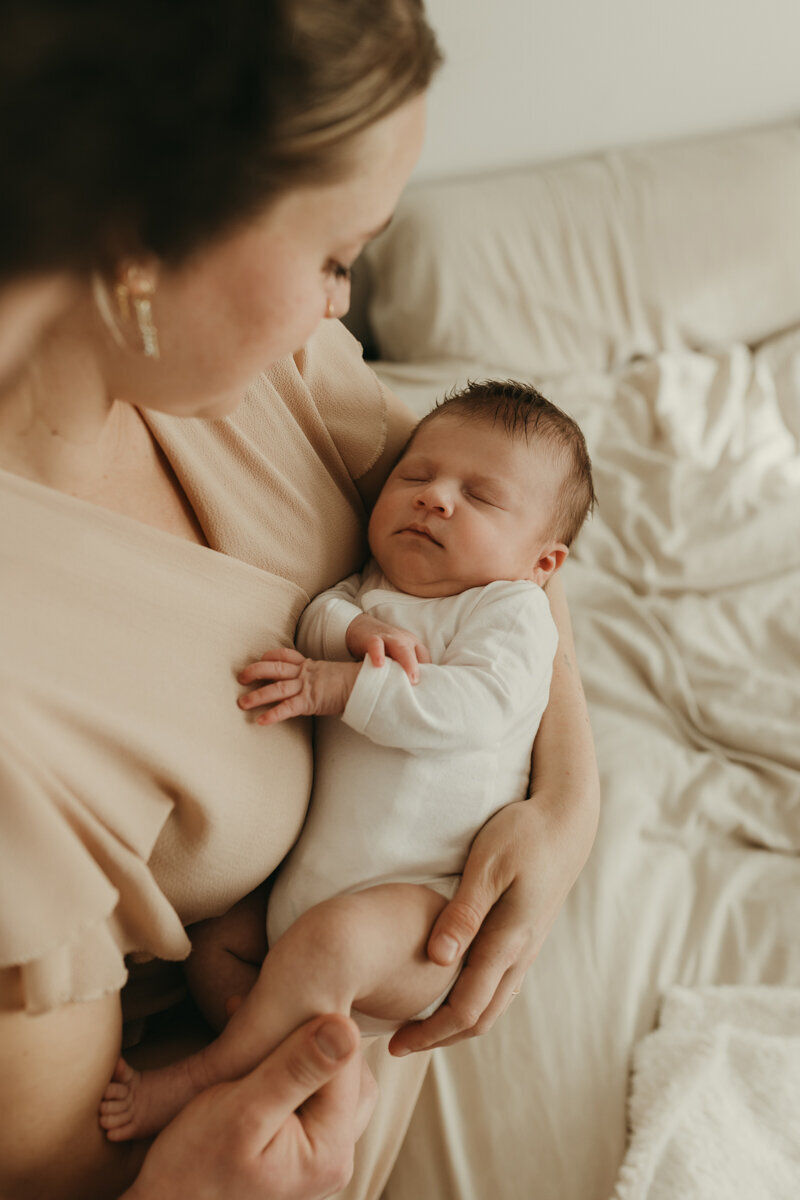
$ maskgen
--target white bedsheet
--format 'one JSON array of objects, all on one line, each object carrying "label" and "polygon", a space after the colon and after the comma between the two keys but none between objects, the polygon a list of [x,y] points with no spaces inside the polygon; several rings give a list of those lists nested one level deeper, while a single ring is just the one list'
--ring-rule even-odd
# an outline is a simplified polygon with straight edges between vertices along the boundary
[{"label": "white bedsheet", "polygon": [[[385,1200],[608,1200],[625,1152],[629,1072],[634,1045],[654,1027],[661,997],[674,984],[800,984],[800,348],[800,333],[782,335],[753,354],[740,344],[704,354],[683,353],[635,363],[621,374],[535,382],[582,423],[594,462],[599,511],[578,542],[564,572],[600,765],[604,807],[596,847],[516,1001],[492,1034],[438,1053]],[[381,377],[420,412],[454,383],[488,374],[478,363],[445,363],[424,367],[380,366]]]}]

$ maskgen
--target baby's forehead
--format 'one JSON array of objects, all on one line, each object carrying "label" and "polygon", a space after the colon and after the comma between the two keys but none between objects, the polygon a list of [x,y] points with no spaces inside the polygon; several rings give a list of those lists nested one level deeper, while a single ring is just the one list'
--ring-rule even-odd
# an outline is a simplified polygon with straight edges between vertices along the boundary
[{"label": "baby's forehead", "polygon": [[511,431],[505,427],[502,421],[491,414],[446,412],[436,412],[422,421],[413,432],[402,454],[401,460],[411,453],[425,454],[428,450],[469,449],[478,459],[489,445],[510,449],[529,454],[532,459],[542,452],[545,440],[535,432]]}]

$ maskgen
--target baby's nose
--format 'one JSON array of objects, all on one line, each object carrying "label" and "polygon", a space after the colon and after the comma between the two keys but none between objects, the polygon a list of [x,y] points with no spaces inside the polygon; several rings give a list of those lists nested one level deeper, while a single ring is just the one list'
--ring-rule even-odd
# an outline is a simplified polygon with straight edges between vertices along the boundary
[{"label": "baby's nose", "polygon": [[418,508],[428,510],[444,516],[451,515],[453,508],[452,498],[446,488],[435,485],[428,485],[416,497],[415,504]]}]

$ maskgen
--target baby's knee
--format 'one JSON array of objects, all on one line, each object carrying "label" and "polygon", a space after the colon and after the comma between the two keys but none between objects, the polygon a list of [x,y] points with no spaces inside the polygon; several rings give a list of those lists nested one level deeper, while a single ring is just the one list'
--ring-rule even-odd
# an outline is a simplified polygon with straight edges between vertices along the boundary
[{"label": "baby's knee", "polygon": [[324,901],[307,910],[289,930],[293,953],[302,953],[307,963],[321,970],[329,971],[343,968],[351,961],[357,950],[360,935],[363,930],[363,922],[360,907],[352,896],[340,896]]},{"label": "baby's knee", "polygon": [[295,928],[311,949],[318,945],[327,951],[339,952],[352,944],[352,940],[357,931],[357,909],[350,901],[350,897],[335,897],[318,904],[307,910],[296,922]]}]

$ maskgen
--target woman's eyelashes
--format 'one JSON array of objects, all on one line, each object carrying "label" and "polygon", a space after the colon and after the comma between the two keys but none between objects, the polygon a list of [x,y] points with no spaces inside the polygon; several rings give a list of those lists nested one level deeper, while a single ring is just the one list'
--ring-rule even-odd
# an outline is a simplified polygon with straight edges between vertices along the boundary
[{"label": "woman's eyelashes", "polygon": [[332,278],[337,282],[350,282],[352,275],[352,268],[337,260],[330,260],[326,265],[325,270],[325,274]]}]

